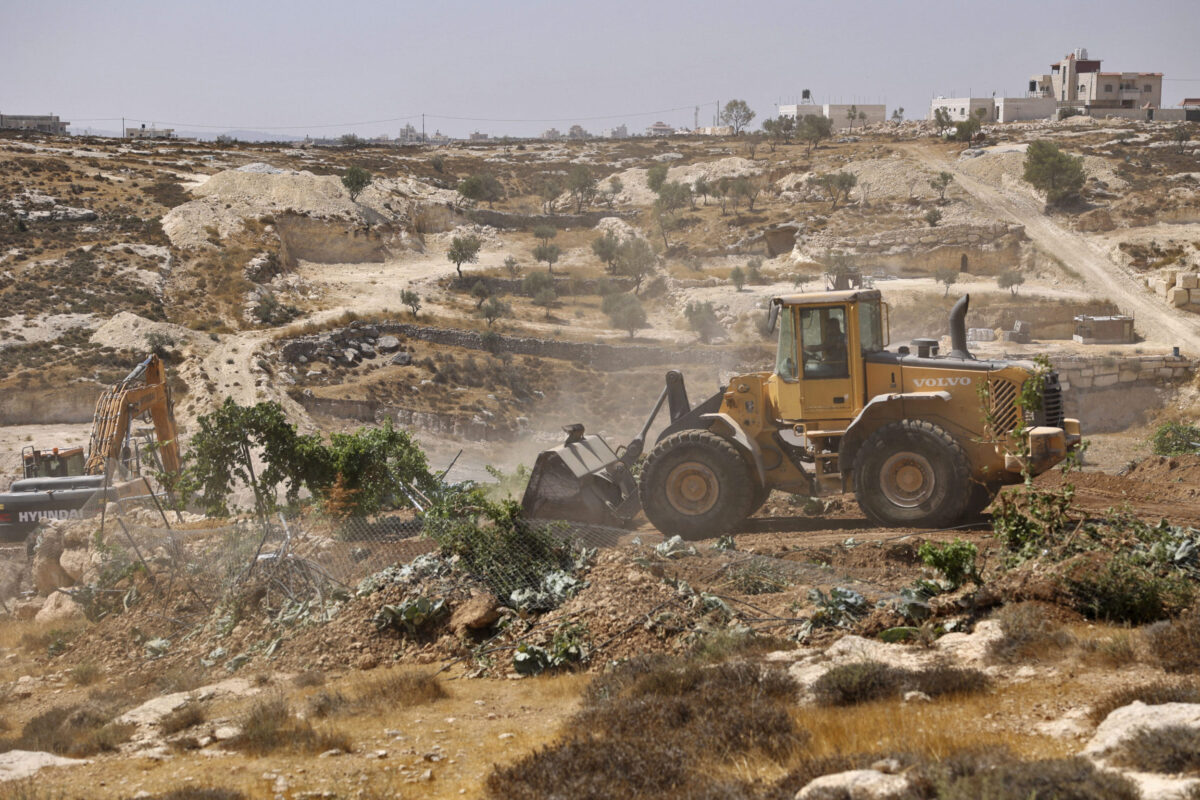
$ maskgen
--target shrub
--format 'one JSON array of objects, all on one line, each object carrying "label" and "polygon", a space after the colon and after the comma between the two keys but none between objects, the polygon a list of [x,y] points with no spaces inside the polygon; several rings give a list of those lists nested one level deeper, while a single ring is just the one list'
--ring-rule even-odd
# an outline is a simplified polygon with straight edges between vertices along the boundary
[{"label": "shrub", "polygon": [[1200,426],[1177,422],[1170,422],[1159,426],[1155,431],[1151,439],[1152,450],[1155,454],[1167,456],[1200,453]]},{"label": "shrub", "polygon": [[102,752],[113,752],[132,735],[136,726],[115,723],[116,710],[109,705],[93,701],[84,704],[52,708],[32,718],[24,727],[14,746],[18,749],[49,751],[60,755],[72,757],[83,757]]},{"label": "shrub", "polygon": [[1120,745],[1110,757],[1111,763],[1144,771],[1167,774],[1188,773],[1194,774],[1200,770],[1200,729],[1184,725],[1171,725],[1154,728],[1144,728],[1137,731]]},{"label": "shrub", "polygon": [[1033,798],[1053,798],[1057,800],[1136,800],[1142,796],[1136,785],[1122,775],[1098,769],[1090,760],[1081,757],[1035,761],[1002,763],[957,775],[944,767],[929,770],[934,774],[938,800],[1029,800]]},{"label": "shrub", "polygon": [[98,665],[91,661],[82,661],[70,670],[70,678],[73,683],[78,686],[87,686],[97,681],[101,675],[101,671]]},{"label": "shrub", "polygon": [[979,578],[976,566],[976,560],[978,549],[975,545],[957,538],[951,542],[940,545],[928,541],[921,544],[917,554],[926,565],[941,572],[953,588],[959,588],[967,578],[978,584]]},{"label": "shrub", "polygon": [[1113,711],[1137,701],[1150,705],[1158,705],[1175,702],[1184,703],[1200,703],[1200,686],[1191,681],[1172,681],[1160,680],[1148,684],[1118,689],[1107,694],[1098,700],[1089,713],[1089,719],[1094,723],[1100,723]]},{"label": "shrub", "polygon": [[1072,636],[1056,621],[1050,617],[1046,606],[1035,602],[1023,602],[1004,606],[992,616],[999,624],[1004,636],[990,644],[988,655],[994,660],[1009,663],[1022,660],[1057,657],[1074,641]]},{"label": "shrub", "polygon": [[1084,185],[1086,178],[1083,168],[1083,159],[1071,157],[1064,153],[1054,144],[1046,140],[1040,140],[1029,143],[1024,164],[1024,179],[1046,195],[1049,204],[1055,205],[1077,196]]},{"label": "shrub", "polygon": [[1116,622],[1142,624],[1163,619],[1187,605],[1193,593],[1187,578],[1173,576],[1163,577],[1135,561],[1133,557],[1121,552],[1106,558],[1081,558],[1069,568],[1063,578],[1064,585],[1072,595],[1076,609],[1090,618]]},{"label": "shrub", "polygon": [[163,733],[167,735],[179,732],[203,723],[207,718],[207,714],[203,705],[190,699],[181,707],[163,717],[159,722],[159,726]]},{"label": "shrub", "polygon": [[1147,627],[1143,633],[1146,642],[1152,656],[1166,671],[1180,673],[1193,671],[1200,662],[1200,611],[1194,610],[1189,613],[1174,620]]},{"label": "shrub", "polygon": [[364,705],[377,703],[391,707],[407,707],[430,703],[448,696],[442,685],[433,674],[422,672],[393,672],[375,677],[361,685],[356,693],[356,701]]},{"label": "shrub", "polygon": [[283,748],[307,753],[322,752],[334,749],[349,752],[353,746],[348,737],[338,732],[318,731],[308,723],[293,716],[287,701],[282,695],[275,695],[254,701],[241,720],[241,733],[230,741],[230,745],[251,754],[262,755]]},{"label": "shrub", "polygon": [[318,669],[311,669],[297,674],[293,679],[293,685],[299,688],[303,688],[323,686],[326,680],[324,672]]},{"label": "shrub", "polygon": [[346,707],[350,701],[340,692],[335,690],[333,691],[322,691],[315,694],[308,699],[306,707],[309,716],[317,719],[328,717]]},{"label": "shrub", "polygon": [[903,670],[875,661],[864,661],[834,667],[825,672],[811,687],[818,704],[828,706],[842,706],[853,705],[896,696],[901,691],[904,675]]}]

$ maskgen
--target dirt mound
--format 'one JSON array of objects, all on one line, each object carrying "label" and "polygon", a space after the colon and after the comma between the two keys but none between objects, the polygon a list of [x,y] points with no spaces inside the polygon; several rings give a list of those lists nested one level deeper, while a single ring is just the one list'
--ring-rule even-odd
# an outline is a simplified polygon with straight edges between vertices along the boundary
[{"label": "dirt mound", "polygon": [[176,207],[163,217],[162,228],[175,246],[186,248],[203,248],[215,246],[214,240],[230,236],[241,230],[243,219],[254,219],[288,212],[320,219],[338,219],[356,222],[374,222],[397,219],[407,213],[407,204],[400,202],[401,210],[396,210],[397,196],[418,194],[415,182],[377,181],[371,184],[353,202],[337,175],[315,175],[307,171],[278,170],[265,164],[253,164],[251,170],[237,169],[218,172],[191,190],[197,199]]},{"label": "dirt mound", "polygon": [[1058,470],[1052,470],[1038,477],[1035,482],[1041,488],[1054,489],[1069,483],[1075,487],[1075,507],[1092,514],[1102,515],[1111,510],[1117,511],[1128,510],[1148,522],[1164,518],[1173,523],[1194,525],[1200,522],[1200,456],[1160,457],[1156,456],[1142,461],[1121,475],[1089,471],[1072,472],[1066,475]]},{"label": "dirt mound", "polygon": [[189,344],[200,340],[196,333],[182,326],[164,322],[157,322],[146,319],[130,312],[120,312],[99,327],[93,334],[90,340],[92,344],[147,353],[153,348],[149,337],[158,337],[158,344],[175,345]]},{"label": "dirt mound", "polygon": [[1125,476],[1149,483],[1162,484],[1184,484],[1190,487],[1200,487],[1200,455],[1181,455],[1179,456],[1156,456],[1142,460],[1127,471]]}]

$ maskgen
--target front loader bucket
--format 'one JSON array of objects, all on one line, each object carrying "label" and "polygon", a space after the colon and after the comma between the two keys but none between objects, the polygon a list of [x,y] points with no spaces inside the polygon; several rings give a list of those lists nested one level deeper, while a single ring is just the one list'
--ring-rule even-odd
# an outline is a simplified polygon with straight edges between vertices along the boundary
[{"label": "front loader bucket", "polygon": [[541,452],[535,463],[522,502],[526,515],[533,518],[571,521],[617,527],[629,527],[641,507],[636,482],[626,466],[599,435],[583,435],[582,426],[568,426],[568,438],[566,444]]}]

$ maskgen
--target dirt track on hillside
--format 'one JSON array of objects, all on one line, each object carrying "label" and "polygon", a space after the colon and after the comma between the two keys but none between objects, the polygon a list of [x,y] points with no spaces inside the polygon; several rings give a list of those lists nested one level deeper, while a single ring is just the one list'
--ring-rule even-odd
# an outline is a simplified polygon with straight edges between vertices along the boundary
[{"label": "dirt track on hillside", "polygon": [[1169,306],[1160,298],[1151,294],[1131,273],[1105,256],[1083,236],[1065,228],[1044,213],[1042,203],[1031,195],[984,183],[962,171],[957,163],[945,161],[925,147],[913,146],[906,149],[919,161],[938,170],[950,170],[961,187],[999,216],[1005,216],[1022,225],[1031,240],[1070,269],[1080,273],[1089,284],[1102,292],[1125,313],[1134,316],[1137,330],[1148,340],[1168,345],[1178,345],[1189,355],[1200,355],[1200,323],[1195,316]]}]

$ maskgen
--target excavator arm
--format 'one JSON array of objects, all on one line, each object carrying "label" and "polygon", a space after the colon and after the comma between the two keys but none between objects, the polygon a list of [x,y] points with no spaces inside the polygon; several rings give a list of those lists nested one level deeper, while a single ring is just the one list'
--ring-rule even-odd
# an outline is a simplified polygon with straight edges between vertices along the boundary
[{"label": "excavator arm", "polygon": [[[97,401],[85,473],[92,475],[103,474],[107,459],[121,460],[131,421],[149,412],[152,419],[164,469],[168,473],[178,473],[181,467],[176,428],[164,371],[158,355],[151,355],[122,381],[106,390]],[[144,385],[130,385],[144,380]]]}]

